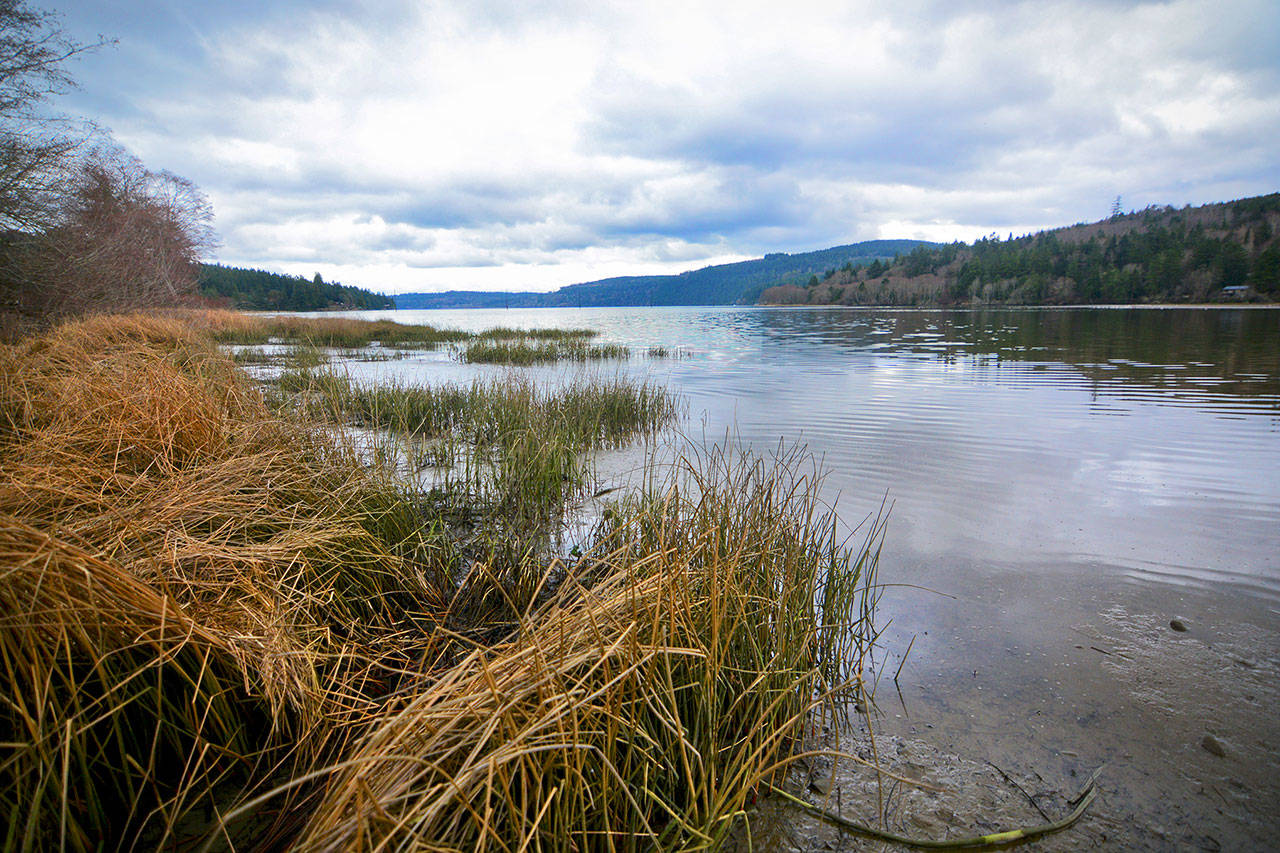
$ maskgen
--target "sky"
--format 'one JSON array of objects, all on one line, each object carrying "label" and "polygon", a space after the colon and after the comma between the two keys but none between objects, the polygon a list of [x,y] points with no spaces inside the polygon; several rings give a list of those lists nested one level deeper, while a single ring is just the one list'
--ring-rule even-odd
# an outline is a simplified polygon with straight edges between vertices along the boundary
[{"label": "sky", "polygon": [[104,35],[117,43],[80,58],[69,69],[81,86],[58,100],[59,110],[96,121],[149,166],[193,179],[212,201],[220,243],[212,261],[342,281],[388,293],[451,290],[544,290],[614,275],[669,273],[781,251],[803,251],[877,238],[969,240],[1106,218],[1117,195],[1125,209],[1204,203],[1280,191],[1280,3],[1270,0],[1003,2],[999,0],[575,2],[571,0],[274,0],[60,0],[28,3],[60,13],[64,29],[83,42]]}]

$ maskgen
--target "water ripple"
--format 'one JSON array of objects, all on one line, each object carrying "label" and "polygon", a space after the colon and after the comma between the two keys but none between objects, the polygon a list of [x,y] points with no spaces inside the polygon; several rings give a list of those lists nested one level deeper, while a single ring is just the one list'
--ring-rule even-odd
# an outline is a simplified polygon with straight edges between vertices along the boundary
[{"label": "water ripple", "polygon": [[[840,494],[852,519],[872,511],[886,493],[897,502],[891,526],[902,546],[938,559],[1089,562],[1120,567],[1128,583],[1228,588],[1268,602],[1280,594],[1280,392],[1280,310],[1091,311],[1049,310],[950,312],[692,308],[688,309],[546,309],[522,311],[402,312],[409,319],[473,329],[502,325],[594,327],[608,343],[679,348],[691,356],[667,363],[636,360],[617,369],[635,373],[655,372],[688,398],[692,425],[715,437],[731,433],[767,449],[783,437],[804,442],[826,460],[831,495]],[[438,365],[389,365],[388,370],[440,370]],[[449,376],[467,375],[454,365]]]}]

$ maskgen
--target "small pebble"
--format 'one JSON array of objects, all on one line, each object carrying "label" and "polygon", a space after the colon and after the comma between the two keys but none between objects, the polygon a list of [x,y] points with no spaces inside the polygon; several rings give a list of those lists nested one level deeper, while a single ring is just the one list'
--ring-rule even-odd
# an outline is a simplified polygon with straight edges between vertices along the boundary
[{"label": "small pebble", "polygon": [[1222,743],[1211,734],[1206,734],[1201,742],[1202,748],[1208,752],[1220,758],[1225,757],[1226,751]]},{"label": "small pebble", "polygon": [[1188,626],[1182,619],[1175,618],[1170,621],[1170,628],[1176,632],[1184,632],[1188,631]]},{"label": "small pebble", "polygon": [[824,774],[815,776],[810,779],[809,786],[810,790],[816,793],[824,796],[830,793],[831,789],[831,776]]}]

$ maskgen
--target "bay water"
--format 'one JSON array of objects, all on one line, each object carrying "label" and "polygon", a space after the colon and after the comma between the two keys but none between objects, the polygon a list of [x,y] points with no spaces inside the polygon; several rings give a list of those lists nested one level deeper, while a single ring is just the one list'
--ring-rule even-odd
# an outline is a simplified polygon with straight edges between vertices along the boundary
[{"label": "bay water", "polygon": [[[1063,849],[1088,846],[1164,849],[1244,849],[1271,846],[1280,828],[1280,310],[1271,308],[1083,308],[955,311],[696,307],[364,312],[352,314],[476,331],[496,326],[594,328],[598,342],[629,346],[634,358],[597,365],[519,368],[552,383],[581,370],[646,376],[680,393],[688,408],[679,430],[692,441],[729,440],[762,452],[798,443],[823,460],[824,492],[850,528],[890,508],[880,564],[882,644],[876,662],[876,700],[866,720],[884,743],[913,758],[912,770],[961,791],[930,795],[929,809],[904,827],[926,835],[947,831],[947,815],[996,806],[973,791],[1006,776],[1028,798],[1067,786],[1105,764],[1100,802]],[[353,371],[423,382],[461,381],[513,368],[464,365],[430,353],[397,361],[350,365]],[[845,844],[792,828],[791,846]],[[997,768],[1000,777],[946,774],[943,767]],[[842,779],[852,795],[869,790],[852,767]],[[650,347],[666,347],[668,357],[646,356]]]}]

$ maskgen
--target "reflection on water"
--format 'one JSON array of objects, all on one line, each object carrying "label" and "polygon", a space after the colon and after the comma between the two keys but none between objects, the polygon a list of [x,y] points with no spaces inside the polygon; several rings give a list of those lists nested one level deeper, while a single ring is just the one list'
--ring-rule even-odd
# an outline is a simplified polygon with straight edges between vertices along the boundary
[{"label": "reflection on water", "polygon": [[[825,486],[852,523],[876,511],[885,495],[894,503],[882,558],[881,580],[933,587],[949,598],[896,588],[885,596],[891,674],[909,640],[916,638],[901,684],[901,709],[881,722],[896,736],[928,736],[937,746],[1031,772],[1077,772],[1111,761],[1113,788],[1102,816],[1116,825],[1093,831],[1127,846],[1179,846],[1209,838],[1226,847],[1250,847],[1280,830],[1280,735],[1274,722],[1280,635],[1280,310],[1128,309],[956,311],[688,308],[397,312],[402,319],[458,328],[584,326],[599,329],[603,342],[684,349],[689,358],[631,361],[595,368],[648,374],[679,390],[690,404],[686,433],[715,440],[727,435],[765,450],[783,438],[805,442],[831,470]],[[502,370],[458,364],[435,354],[358,369],[440,381]],[[1226,759],[1207,754],[1199,745],[1206,732],[1232,745]],[[580,370],[577,366],[530,369],[548,382]],[[1173,616],[1191,620],[1192,632],[1175,637],[1165,627]],[[1124,836],[1122,810],[1146,828]]]},{"label": "reflection on water", "polygon": [[[832,469],[828,484],[848,519],[861,519],[886,495],[895,503],[890,544],[914,557],[1118,567],[1132,583],[1229,584],[1274,603],[1280,602],[1280,548],[1274,547],[1280,516],[1280,310],[1124,309],[958,311],[678,308],[674,309],[557,309],[396,312],[400,318],[460,328],[582,326],[598,329],[604,342],[683,349],[690,357],[662,362],[641,358],[601,369],[655,374],[683,393],[691,406],[688,431],[718,438],[730,431],[744,441],[768,448],[781,437],[806,443]],[[450,364],[438,358],[366,368],[383,372],[421,371],[435,378],[458,378],[501,369]],[[539,368],[551,380],[577,367]]]},{"label": "reflection on water", "polygon": [[1025,363],[1040,371],[1051,365],[1067,366],[1090,381],[1096,393],[1123,396],[1147,396],[1162,403],[1214,404],[1215,396],[1249,398],[1275,409],[1280,389],[1280,355],[1277,348],[1278,315],[1275,311],[1219,310],[1100,310],[1096,309],[940,312],[907,311],[853,316],[840,312],[781,312],[763,317],[767,335],[775,339],[813,342],[857,350],[919,355],[945,365],[961,360],[1007,371],[999,382],[1044,380],[1019,378],[1015,363]]}]

